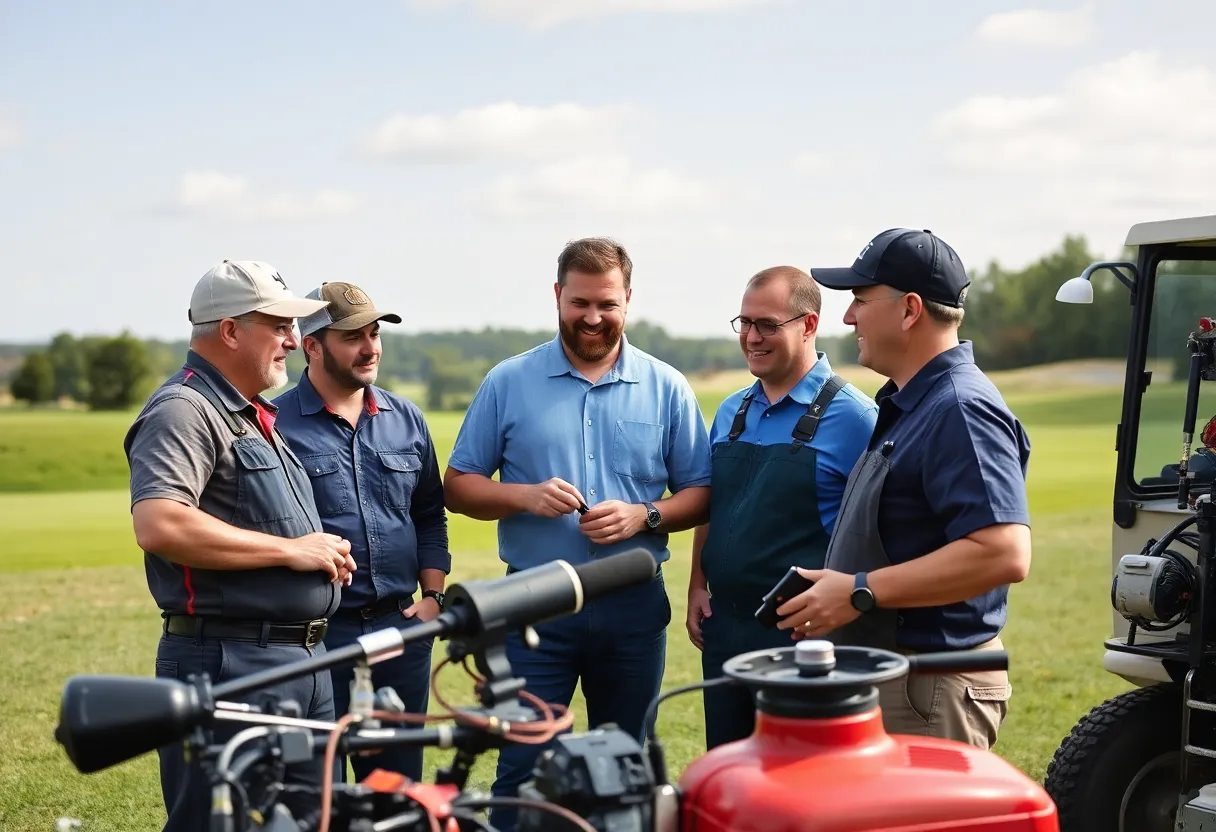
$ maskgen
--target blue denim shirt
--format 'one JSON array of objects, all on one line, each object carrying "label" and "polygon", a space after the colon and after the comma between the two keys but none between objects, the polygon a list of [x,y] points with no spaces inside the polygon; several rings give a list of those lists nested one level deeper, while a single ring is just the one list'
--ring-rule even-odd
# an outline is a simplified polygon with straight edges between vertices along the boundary
[{"label": "blue denim shirt", "polygon": [[434,445],[421,410],[409,401],[374,385],[358,423],[354,427],[328,409],[304,371],[296,387],[273,400],[279,409],[277,426],[303,464],[310,478],[324,530],[348,539],[357,568],[352,585],[343,590],[342,608],[358,608],[385,598],[404,598],[417,590],[419,571],[429,568],[450,571],[451,562],[441,476]]},{"label": "blue denim shirt", "polygon": [[[613,368],[593,384],[573,367],[557,338],[498,364],[484,379],[462,423],[448,464],[458,471],[493,476],[497,471],[501,482],[535,484],[557,476],[575,486],[591,506],[610,499],[636,504],[663,499],[664,491],[711,484],[711,462],[707,428],[691,386],[677,370],[623,341],[620,356]],[[668,535],[644,531],[627,540],[606,546],[595,545],[579,529],[577,512],[550,519],[519,512],[498,521],[500,556],[506,564],[522,570],[559,558],[575,564],[644,546],[661,563],[669,559]]]}]

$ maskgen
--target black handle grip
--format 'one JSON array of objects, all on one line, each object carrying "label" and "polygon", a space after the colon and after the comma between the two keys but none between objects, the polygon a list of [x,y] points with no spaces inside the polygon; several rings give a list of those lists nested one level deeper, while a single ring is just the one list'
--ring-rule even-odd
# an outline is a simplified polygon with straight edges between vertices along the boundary
[{"label": "black handle grip", "polygon": [[975,650],[914,655],[908,656],[910,665],[909,674],[937,674],[1008,670],[1009,663],[1007,650]]}]

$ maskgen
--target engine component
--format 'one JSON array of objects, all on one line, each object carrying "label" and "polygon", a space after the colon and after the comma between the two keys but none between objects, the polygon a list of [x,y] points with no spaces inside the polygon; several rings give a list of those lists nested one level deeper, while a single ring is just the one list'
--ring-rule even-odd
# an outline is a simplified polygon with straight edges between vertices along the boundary
[{"label": "engine component", "polygon": [[[553,747],[543,753],[534,768],[533,779],[521,785],[518,793],[521,798],[553,803],[574,811],[596,828],[622,832],[644,832],[653,828],[652,820],[655,783],[640,745],[627,733],[609,725],[583,734],[558,736]],[[565,831],[570,829],[570,823],[552,813],[525,808],[520,809],[517,829],[521,832]]]},{"label": "engine component", "polygon": [[1125,555],[1120,559],[1112,585],[1111,599],[1113,607],[1124,617],[1144,629],[1166,629],[1182,622],[1189,614],[1196,582],[1193,568],[1190,563],[1175,553],[1169,552],[1163,557],[1136,554]]},{"label": "engine component", "polygon": [[1179,812],[1177,828],[1186,832],[1216,832],[1216,784],[1210,784],[1202,787],[1197,796],[1182,807]]}]

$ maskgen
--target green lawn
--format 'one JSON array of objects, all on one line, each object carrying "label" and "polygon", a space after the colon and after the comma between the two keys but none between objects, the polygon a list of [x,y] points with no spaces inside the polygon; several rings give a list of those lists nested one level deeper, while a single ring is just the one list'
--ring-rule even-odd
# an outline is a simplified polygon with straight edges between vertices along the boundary
[{"label": "green lawn", "polygon": [[[147,595],[141,560],[130,531],[120,439],[132,414],[0,413],[0,587],[8,602],[0,613],[0,662],[5,667],[0,728],[0,829],[47,830],[61,814],[85,819],[84,829],[158,829],[162,814],[154,754],[89,777],[75,773],[51,738],[62,682],[75,673],[149,674],[158,631],[157,611]],[[1034,563],[1029,580],[1013,589],[1006,643],[1011,653],[1015,694],[997,752],[1039,779],[1053,750],[1075,720],[1091,706],[1127,685],[1101,671],[1102,641],[1109,629],[1109,581],[1110,487],[1118,396],[1099,390],[1037,392],[1032,386],[1010,392],[1010,403],[1025,420],[1034,447],[1029,494],[1034,518]],[[683,625],[690,533],[676,535],[668,571],[673,607],[666,686],[699,680],[699,654],[688,642]],[[452,516],[453,580],[499,574],[493,525]],[[700,699],[692,694],[665,703],[658,727],[668,746],[672,776],[703,750]],[[446,413],[428,417],[444,461],[459,426],[460,416]],[[455,673],[445,681],[445,692],[463,703],[473,701],[462,676]],[[707,417],[733,385],[698,390]],[[489,755],[474,773],[474,785],[488,787],[494,757]],[[1166,406],[1161,413],[1162,430],[1181,421]],[[429,770],[449,756],[435,751],[428,756]]]}]

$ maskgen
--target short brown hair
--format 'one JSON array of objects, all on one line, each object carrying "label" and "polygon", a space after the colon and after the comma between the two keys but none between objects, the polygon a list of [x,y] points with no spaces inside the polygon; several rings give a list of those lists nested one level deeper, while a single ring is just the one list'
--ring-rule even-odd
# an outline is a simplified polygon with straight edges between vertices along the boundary
[{"label": "short brown hair", "polygon": [[791,315],[802,315],[821,312],[822,301],[819,286],[807,272],[792,266],[775,266],[763,270],[752,277],[748,282],[748,288],[762,286],[775,279],[785,280],[790,289],[789,308]]},{"label": "short brown hair", "polygon": [[624,287],[627,291],[631,285],[632,263],[624,247],[610,238],[596,237],[576,240],[567,244],[558,257],[557,281],[559,286],[564,286],[568,271],[574,270],[587,274],[604,274],[615,268],[620,268],[624,281]]},{"label": "short brown hair", "polygon": [[930,318],[942,325],[957,327],[961,326],[964,316],[964,308],[960,307],[952,307],[922,298],[924,307]]}]

